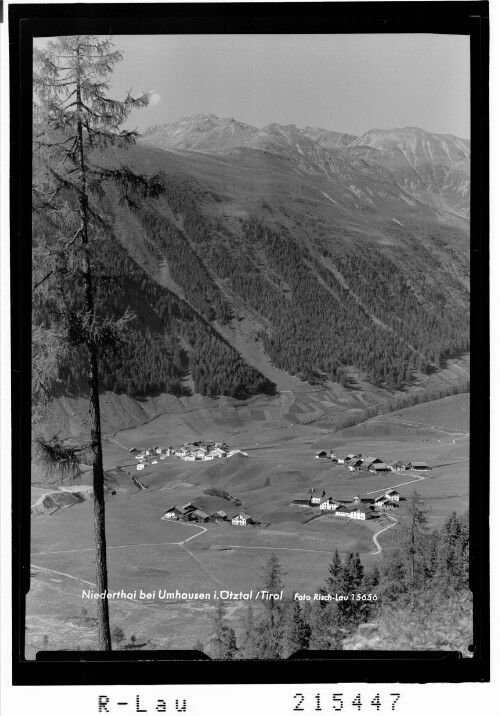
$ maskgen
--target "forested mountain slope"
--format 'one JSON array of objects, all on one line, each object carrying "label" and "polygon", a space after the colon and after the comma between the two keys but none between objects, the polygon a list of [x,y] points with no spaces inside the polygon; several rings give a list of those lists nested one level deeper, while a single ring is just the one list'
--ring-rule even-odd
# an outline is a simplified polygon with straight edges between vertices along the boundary
[{"label": "forested mountain slope", "polygon": [[[98,158],[105,167],[124,162],[141,172],[164,171],[167,192],[157,200],[146,200],[136,207],[121,205],[111,189],[106,190],[102,206],[113,228],[99,245],[99,260],[105,273],[113,277],[117,289],[101,293],[101,304],[118,316],[128,307],[136,314],[119,351],[102,357],[102,388],[135,396],[193,390],[204,395],[230,395],[236,397],[275,390],[273,383],[247,361],[240,340],[238,353],[227,340],[231,330],[252,324],[247,340],[259,344],[276,367],[305,380],[346,382],[345,371],[354,367],[366,380],[391,388],[407,386],[416,374],[439,370],[443,360],[469,350],[468,175],[468,142],[417,130],[372,131],[359,138],[314,128],[272,125],[262,130],[208,114],[146,131],[142,143],[123,155],[109,153]],[[83,363],[76,357],[61,368],[61,391],[79,384]],[[34,233],[51,231],[49,216],[34,226]],[[35,306],[35,321],[48,320],[46,306]]]}]

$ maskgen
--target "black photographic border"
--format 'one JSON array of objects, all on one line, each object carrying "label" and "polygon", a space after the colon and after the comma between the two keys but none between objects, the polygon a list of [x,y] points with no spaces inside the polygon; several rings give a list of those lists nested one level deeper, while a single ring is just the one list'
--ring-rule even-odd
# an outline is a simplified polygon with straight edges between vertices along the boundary
[{"label": "black photographic border", "polygon": [[[489,139],[488,90],[489,68],[489,5],[484,0],[451,2],[202,3],[114,4],[26,4],[9,6],[10,102],[11,329],[12,451],[12,556],[13,636],[12,672],[14,685],[129,684],[413,683],[468,682],[488,681],[490,665],[489,600],[489,268]],[[474,653],[470,659],[453,652],[386,652],[378,651],[302,652],[285,661],[213,661],[194,652],[173,651],[131,652],[44,652],[34,661],[24,659],[25,601],[30,581],[30,454],[26,449],[31,431],[31,259],[31,147],[32,37],[77,34],[132,34],[319,33],[425,33],[470,35],[471,48],[471,338],[471,455],[481,458],[472,461],[469,480],[478,496],[470,501],[471,537],[470,585],[474,596]]]}]

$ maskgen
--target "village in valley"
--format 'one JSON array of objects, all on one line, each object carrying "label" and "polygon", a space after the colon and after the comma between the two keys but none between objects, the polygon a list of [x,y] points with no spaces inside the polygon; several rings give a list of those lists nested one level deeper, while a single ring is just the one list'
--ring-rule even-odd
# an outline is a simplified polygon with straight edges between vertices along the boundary
[{"label": "village in valley", "polygon": [[[312,487],[309,492],[294,497],[289,504],[290,507],[301,507],[316,508],[320,514],[326,513],[331,516],[356,520],[366,520],[376,518],[382,513],[399,509],[400,505],[400,493],[393,489],[387,489],[378,496],[373,498],[356,495],[346,499],[328,496],[326,490],[320,491]],[[228,458],[237,455],[248,457],[248,453],[238,449],[232,449],[224,442],[208,442],[201,440],[185,443],[180,447],[154,447],[139,451],[135,447],[128,450],[138,461],[137,470],[144,470],[147,465],[157,465],[158,461],[171,457],[185,461],[203,461]],[[330,462],[334,465],[343,466],[350,472],[363,472],[378,475],[409,470],[420,472],[427,472],[431,469],[427,463],[422,461],[411,461],[406,464],[400,460],[387,464],[377,457],[351,453],[339,456],[328,450],[320,450],[315,455],[315,459],[324,462]],[[192,502],[168,506],[161,520],[180,520],[189,522],[222,524],[226,523],[237,526],[259,525],[260,521],[243,511],[228,513],[222,509],[209,514]],[[241,504],[240,500],[235,500],[236,506]]]},{"label": "village in valley", "polygon": [[135,447],[128,450],[139,462],[137,465],[137,470],[143,470],[146,464],[157,464],[158,459],[159,461],[171,456],[187,461],[203,461],[212,460],[216,458],[222,458],[231,457],[236,454],[241,454],[247,457],[247,453],[240,450],[232,450],[223,442],[214,442],[197,441],[190,443],[188,442],[178,448],[172,447],[155,447],[139,451]]}]

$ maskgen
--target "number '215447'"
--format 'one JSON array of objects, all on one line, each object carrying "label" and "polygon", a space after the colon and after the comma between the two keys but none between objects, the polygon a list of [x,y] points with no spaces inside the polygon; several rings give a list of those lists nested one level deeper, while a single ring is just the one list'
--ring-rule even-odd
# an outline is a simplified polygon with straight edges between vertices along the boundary
[{"label": "number '215447'", "polygon": [[[370,706],[375,708],[377,712],[384,706],[386,711],[389,707],[393,712],[402,694],[399,693],[391,693],[384,697],[384,704],[378,692],[370,701],[358,693],[351,702],[350,697],[346,697],[341,693],[334,693],[327,704],[327,699],[318,693],[313,697],[314,701],[314,711],[330,710],[337,711],[343,711],[344,705],[357,708],[358,712],[364,708]],[[306,697],[301,693],[294,694],[295,704],[293,711],[306,711]]]}]

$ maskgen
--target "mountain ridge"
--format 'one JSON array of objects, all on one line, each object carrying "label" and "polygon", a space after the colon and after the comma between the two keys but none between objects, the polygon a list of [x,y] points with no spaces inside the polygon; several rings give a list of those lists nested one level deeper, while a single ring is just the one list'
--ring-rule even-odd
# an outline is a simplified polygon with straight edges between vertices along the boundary
[{"label": "mountain ridge", "polygon": [[234,124],[251,130],[255,133],[264,133],[270,131],[278,131],[286,130],[295,132],[311,138],[315,135],[319,137],[327,134],[343,137],[345,146],[351,142],[365,143],[361,139],[374,134],[386,134],[419,133],[438,138],[442,137],[452,140],[456,140],[470,147],[470,140],[458,136],[451,133],[438,133],[423,129],[417,126],[409,126],[389,129],[383,128],[372,128],[359,135],[352,134],[347,132],[339,132],[321,127],[306,126],[305,128],[299,128],[294,123],[282,124],[275,122],[270,123],[260,128],[232,117],[219,117],[212,113],[198,113],[194,115],[184,116],[174,122],[157,124],[147,127],[141,134],[142,138],[155,133],[159,130],[174,127],[178,129],[183,126],[188,128],[196,126],[200,130],[208,127],[212,129],[217,126]]},{"label": "mountain ridge", "polygon": [[212,114],[198,114],[191,117],[185,117],[172,124],[155,125],[144,131],[140,142],[160,148],[224,156],[251,150],[265,151],[291,163],[301,172],[326,175],[330,181],[342,184],[348,193],[356,195],[368,208],[379,200],[373,197],[393,194],[396,187],[402,192],[401,201],[418,201],[440,212],[444,211],[466,219],[469,215],[470,165],[470,141],[448,134],[437,134],[415,127],[392,129],[372,129],[359,136],[314,127],[298,128],[295,124],[281,125],[273,122],[260,129],[230,117],[220,118]]}]

